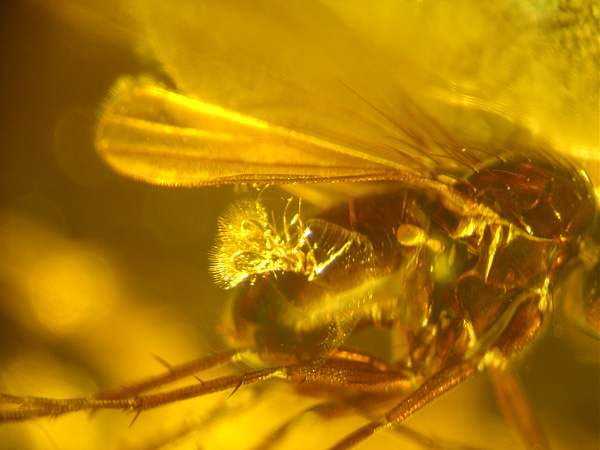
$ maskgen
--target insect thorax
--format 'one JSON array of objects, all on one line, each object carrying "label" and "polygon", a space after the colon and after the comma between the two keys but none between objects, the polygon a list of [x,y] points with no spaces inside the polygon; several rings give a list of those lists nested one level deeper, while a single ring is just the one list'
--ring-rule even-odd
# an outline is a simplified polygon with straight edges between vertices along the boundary
[{"label": "insect thorax", "polygon": [[483,216],[451,208],[437,191],[393,186],[385,194],[353,199],[303,222],[297,215],[287,223],[285,216],[279,229],[258,200],[239,203],[223,218],[214,266],[222,285],[240,284],[233,300],[230,333],[234,339],[252,341],[266,360],[321,360],[356,330],[369,326],[387,329],[407,344],[402,351],[390,356],[393,361],[425,377],[449,362],[497,347],[501,355],[510,355],[533,339],[551,305],[552,285],[565,262],[577,253],[577,236],[587,217],[597,214],[584,185],[579,186],[568,172],[558,172],[543,165],[519,162],[487,170],[456,184],[455,195],[464,195],[489,211]]}]

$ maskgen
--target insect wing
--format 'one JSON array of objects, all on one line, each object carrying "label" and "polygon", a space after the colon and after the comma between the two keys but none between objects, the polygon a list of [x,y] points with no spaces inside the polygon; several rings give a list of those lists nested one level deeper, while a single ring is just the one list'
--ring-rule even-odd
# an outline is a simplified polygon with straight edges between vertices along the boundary
[{"label": "insect wing", "polygon": [[261,2],[247,6],[225,2],[198,3],[184,2],[179,9],[159,2],[149,2],[141,17],[145,17],[146,41],[186,99],[157,88],[125,81],[116,87],[102,114],[97,137],[97,147],[102,156],[120,172],[155,183],[188,185],[219,184],[262,181],[271,182],[411,178],[441,164],[436,155],[447,164],[454,164],[458,153],[449,158],[444,153],[456,151],[456,145],[438,124],[425,115],[406,94],[407,89],[422,83],[416,67],[407,57],[402,57],[402,64],[411,70],[391,72],[366,41],[354,38],[353,30],[321,2]]},{"label": "insect wing", "polygon": [[142,84],[130,79],[124,79],[116,89],[112,99],[108,102],[98,128],[97,147],[99,152],[117,171],[148,182],[167,185],[206,185],[254,182],[283,183],[343,179],[347,180],[420,178],[419,174],[399,164],[393,164],[378,156],[340,145],[174,93],[156,86]]},{"label": "insect wing", "polygon": [[[117,90],[102,116],[97,145],[103,156],[121,172],[153,182],[165,184],[217,184],[260,181],[267,182],[320,181],[328,179],[390,178],[384,171],[432,173],[462,166],[475,166],[501,152],[531,152],[545,139],[560,153],[594,161],[590,172],[598,171],[598,45],[591,12],[583,9],[569,26],[558,26],[567,8],[531,6],[523,2],[390,2],[381,0],[367,16],[358,4],[332,1],[251,2],[181,2],[176,7],[152,0],[140,7],[145,41],[183,95],[203,103],[196,104],[157,90],[153,95],[142,95],[140,86]],[[135,129],[115,135],[113,125],[122,131],[130,119],[144,121],[144,133],[135,133]],[[197,118],[192,124],[172,123],[172,111]],[[209,117],[203,111],[208,104],[224,108],[224,114]],[[231,119],[239,113],[250,126],[241,132]],[[140,150],[156,141],[161,151],[149,154]],[[157,113],[153,120],[133,114],[143,109]],[[570,51],[562,43],[570,42],[577,47]],[[205,133],[191,137],[193,127]],[[578,26],[584,37],[576,38]],[[228,134],[218,138],[213,132]],[[456,20],[446,20],[450,13]]]}]

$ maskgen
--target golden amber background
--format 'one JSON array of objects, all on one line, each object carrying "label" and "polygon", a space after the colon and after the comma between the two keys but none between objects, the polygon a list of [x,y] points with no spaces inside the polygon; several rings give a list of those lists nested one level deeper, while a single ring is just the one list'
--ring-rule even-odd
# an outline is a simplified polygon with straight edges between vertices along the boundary
[{"label": "golden amber background", "polygon": [[[129,33],[110,17],[110,7],[97,16],[86,13],[85,3],[60,2],[50,9],[49,2],[11,0],[0,5],[0,326],[0,391],[17,395],[76,397],[128,383],[164,370],[152,354],[174,365],[225,347],[216,327],[227,295],[214,285],[207,272],[207,253],[212,246],[217,217],[233,196],[230,188],[169,188],[150,186],[119,177],[101,162],[92,145],[97,110],[118,75],[151,70],[152,66],[138,58],[131,50]],[[242,388],[221,407],[227,393],[204,399],[192,400],[143,413],[130,429],[131,416],[117,411],[71,414],[59,418],[0,425],[0,449],[177,449],[192,448],[223,449],[253,448],[268,431],[317,401],[298,398],[291,387],[272,382],[259,400],[251,388]],[[545,335],[523,361],[520,371],[537,414],[555,449],[597,449],[600,436],[600,345],[572,329],[556,315]],[[409,420],[407,425],[443,442],[460,442],[484,449],[514,448],[516,440],[498,413],[486,377],[481,375]],[[302,449],[334,442],[346,431],[362,423],[360,419],[326,421],[307,413],[280,447]],[[390,431],[380,434],[359,448],[420,448]]]}]

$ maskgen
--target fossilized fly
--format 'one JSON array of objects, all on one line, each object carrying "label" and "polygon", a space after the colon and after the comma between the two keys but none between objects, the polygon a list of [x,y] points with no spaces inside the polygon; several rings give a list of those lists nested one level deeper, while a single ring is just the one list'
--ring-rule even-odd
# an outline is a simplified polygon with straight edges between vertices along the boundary
[{"label": "fossilized fly", "polygon": [[[232,347],[143,382],[86,398],[60,400],[2,394],[2,403],[19,405],[1,412],[4,422],[84,410],[119,409],[137,412],[197,396],[282,378],[306,392],[325,392],[331,403],[362,412],[370,420],[330,448],[350,449],[380,430],[393,428],[429,403],[484,370],[490,373],[501,408],[530,448],[547,447],[511,368],[511,361],[535,341],[558,302],[592,335],[600,329],[600,225],[598,191],[587,172],[597,177],[598,38],[591,1],[580,9],[532,2],[462,2],[451,5],[446,2],[385,3],[365,18],[351,6],[328,2],[263,2],[236,6],[227,2],[181,3],[178,8],[148,1],[141,21],[147,41],[178,91],[146,78],[120,79],[103,108],[97,131],[97,150],[115,170],[140,180],[165,185],[281,184],[316,183],[301,191],[306,203],[326,203],[321,210],[306,216],[294,196],[284,203],[284,213],[273,213],[263,200],[270,190],[235,202],[223,215],[211,266],[219,284],[235,289],[224,328]],[[193,383],[182,388],[148,393],[173,381],[249,355],[254,367],[244,372]],[[382,357],[346,344],[355,333],[371,328],[383,329],[391,343],[390,353]],[[525,52],[539,53],[539,61],[521,73],[520,61]],[[387,404],[377,416],[370,413],[371,406]],[[467,31],[455,33],[461,22],[468,23]],[[450,11],[457,16],[457,24],[444,15]],[[592,163],[583,170],[576,158]],[[564,13],[574,21],[566,25]]]}]

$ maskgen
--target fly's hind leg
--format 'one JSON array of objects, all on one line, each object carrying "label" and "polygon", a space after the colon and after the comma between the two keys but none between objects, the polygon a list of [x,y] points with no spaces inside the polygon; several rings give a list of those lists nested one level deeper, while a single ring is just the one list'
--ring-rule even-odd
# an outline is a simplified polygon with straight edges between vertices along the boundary
[{"label": "fly's hind leg", "polygon": [[386,412],[384,416],[378,420],[366,424],[344,438],[329,450],[346,450],[351,449],[377,432],[386,429],[390,429],[400,424],[406,419],[422,408],[479,372],[479,359],[473,358],[471,360],[460,362],[447,368],[432,376],[416,390],[393,408]]},{"label": "fly's hind leg", "polygon": [[503,368],[496,368],[492,366],[488,366],[488,372],[493,385],[496,397],[504,415],[513,428],[518,432],[527,449],[538,450],[545,450],[549,449],[549,445],[535,418],[522,385],[516,374],[509,367]]},{"label": "fly's hind leg", "polygon": [[[235,349],[215,353],[207,357],[201,358],[178,366],[170,367],[168,372],[131,385],[126,386],[113,390],[95,394],[87,398],[59,399],[25,396],[17,396],[0,393],[0,423],[29,420],[38,417],[56,416],[70,412],[88,410],[93,411],[99,409],[120,409],[130,411],[135,410],[139,411],[193,396],[201,395],[221,390],[227,385],[218,380],[206,386],[191,386],[186,388],[164,393],[144,396],[140,395],[150,390],[164,386],[181,379],[203,371],[235,360],[250,349]],[[234,378],[230,384],[235,387],[241,382]],[[12,410],[8,405],[18,405]]]},{"label": "fly's hind leg", "polygon": [[304,417],[309,414],[316,414],[319,418],[326,419],[331,419],[348,414],[346,405],[340,402],[332,401],[317,404],[305,409],[289,420],[286,421],[265,437],[261,443],[253,448],[253,450],[272,450],[278,448],[278,445],[297,427],[299,428]]},{"label": "fly's hind leg", "polygon": [[211,368],[235,361],[238,357],[251,349],[232,349],[214,353],[209,356],[196,359],[187,363],[175,366],[168,366],[168,372],[145,380],[137,383],[112,390],[98,393],[92,396],[92,398],[105,400],[130,398],[134,396],[171,383],[189,376],[191,376]]},{"label": "fly's hind leg", "polygon": [[[25,397],[0,394],[0,423],[28,420],[33,418],[55,416],[78,411],[93,411],[101,409],[117,409],[137,412],[158,407],[163,405],[227,390],[237,391],[239,387],[274,379],[280,379],[292,382],[337,388],[349,388],[364,392],[405,391],[412,381],[404,373],[384,370],[375,360],[365,359],[365,355],[349,352],[334,352],[331,359],[318,366],[311,364],[301,364],[266,368],[250,371],[241,374],[220,377],[167,391],[155,393],[144,392],[192,374],[233,360],[243,352],[238,349],[219,353],[173,368],[167,373],[140,383],[107,393],[99,394],[86,398],[57,399],[40,397]],[[12,409],[1,409],[7,405],[19,405]]]}]

